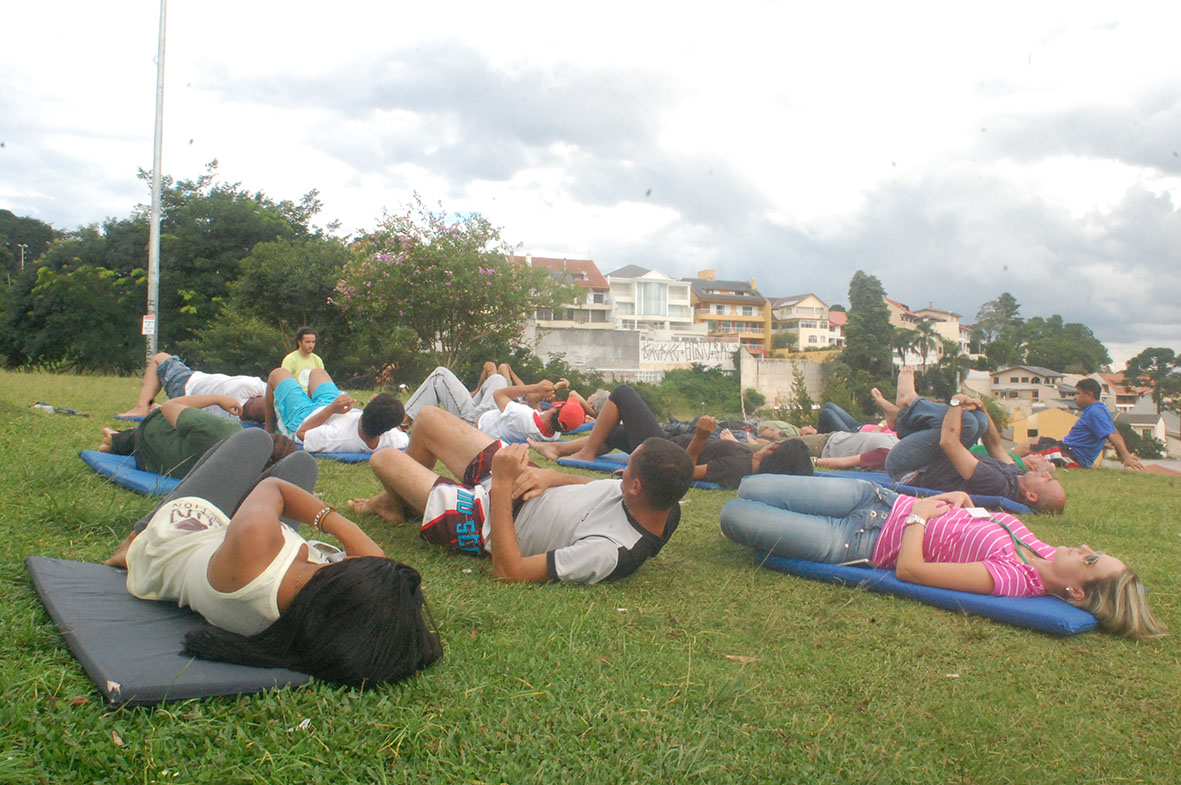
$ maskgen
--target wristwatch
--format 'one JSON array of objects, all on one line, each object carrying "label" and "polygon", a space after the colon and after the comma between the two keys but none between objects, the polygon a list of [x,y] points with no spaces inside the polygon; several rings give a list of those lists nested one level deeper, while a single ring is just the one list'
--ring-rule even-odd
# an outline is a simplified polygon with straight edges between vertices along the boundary
[{"label": "wristwatch", "polygon": [[954,407],[959,407],[962,403],[960,399],[952,399],[948,405]]},{"label": "wristwatch", "polygon": [[904,526],[908,526],[913,524],[917,524],[925,526],[927,522],[925,518],[913,513],[907,516],[904,521]]}]

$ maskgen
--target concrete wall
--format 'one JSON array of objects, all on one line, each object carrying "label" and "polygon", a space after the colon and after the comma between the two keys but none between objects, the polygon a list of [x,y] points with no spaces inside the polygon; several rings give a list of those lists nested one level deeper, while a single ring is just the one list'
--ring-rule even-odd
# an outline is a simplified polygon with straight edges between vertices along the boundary
[{"label": "concrete wall", "polygon": [[660,381],[665,370],[690,367],[694,363],[733,371],[733,353],[738,344],[732,342],[669,340],[657,340],[644,337],[639,330],[539,329],[525,337],[531,342],[538,357],[547,360],[550,354],[563,353],[567,362],[577,369],[600,372],[620,380]]},{"label": "concrete wall", "polygon": [[777,359],[763,360],[754,357],[744,350],[741,355],[740,366],[741,391],[753,388],[767,399],[767,407],[789,406],[795,400],[792,392],[795,368],[799,367],[802,371],[808,393],[814,402],[819,402],[824,390],[822,367],[819,363],[802,360]]},{"label": "concrete wall", "polygon": [[695,363],[707,367],[716,367],[726,370],[734,370],[733,355],[737,346],[737,342],[652,340],[641,338],[639,346],[641,370],[669,370],[675,368],[686,368]]}]

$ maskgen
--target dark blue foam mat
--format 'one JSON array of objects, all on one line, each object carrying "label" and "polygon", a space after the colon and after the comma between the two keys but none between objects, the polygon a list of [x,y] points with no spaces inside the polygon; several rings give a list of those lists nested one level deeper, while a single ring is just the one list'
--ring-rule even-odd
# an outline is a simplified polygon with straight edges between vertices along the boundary
[{"label": "dark blue foam mat", "polygon": [[[943,493],[940,491],[892,482],[888,474],[875,472],[839,471],[817,471],[813,476],[820,477],[840,477],[866,480],[907,495],[923,497]],[[1004,497],[972,494],[972,500],[978,506],[988,508],[1000,509],[1015,515],[1030,514],[1034,512],[1027,505]]]},{"label": "dark blue foam mat", "polygon": [[588,432],[593,429],[594,423],[592,422],[587,422],[574,429],[566,432],[568,434],[580,434]]},{"label": "dark blue foam mat", "polygon": [[181,654],[185,634],[191,629],[206,623],[198,614],[172,603],[137,599],[126,590],[126,571],[104,565],[36,556],[25,559],[26,568],[45,607],[68,647],[103,695],[112,705],[155,705],[165,701],[249,693],[309,683],[310,675],[283,669],[259,668],[199,659]]},{"label": "dark blue foam mat", "polygon": [[975,594],[909,583],[899,580],[893,570],[859,568],[806,561],[769,554],[756,555],[756,561],[761,565],[800,577],[858,587],[881,593],[905,597],[937,607],[978,616],[1055,635],[1066,636],[1097,629],[1097,621],[1092,615],[1052,596],[1020,598]]},{"label": "dark blue foam mat", "polygon": [[136,468],[134,456],[120,455],[91,450],[85,450],[78,453],[82,460],[99,474],[124,487],[145,495],[166,495],[180,483],[178,479],[141,470]]},{"label": "dark blue foam mat", "polygon": [[[567,458],[560,458],[557,462],[560,466],[612,473],[622,470],[630,457],[630,453],[620,452],[611,452],[599,456],[593,461],[574,460]],[[722,486],[716,483],[694,480],[692,486],[701,489],[721,490]]]},{"label": "dark blue foam mat", "polygon": [[131,416],[115,415],[114,419],[123,421],[138,422],[142,421],[144,418],[144,416]]}]

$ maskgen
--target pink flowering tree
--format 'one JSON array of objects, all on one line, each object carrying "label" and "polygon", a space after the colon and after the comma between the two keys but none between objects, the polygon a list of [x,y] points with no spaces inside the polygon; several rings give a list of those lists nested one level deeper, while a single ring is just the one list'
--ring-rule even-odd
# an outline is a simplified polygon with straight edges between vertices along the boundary
[{"label": "pink flowering tree", "polygon": [[344,310],[352,326],[367,340],[393,353],[411,350],[433,355],[437,364],[453,367],[465,358],[475,341],[493,338],[519,343],[527,317],[537,308],[553,308],[580,295],[575,286],[558,284],[545,269],[507,260],[512,250],[502,242],[499,230],[478,214],[449,217],[445,211],[431,212],[416,194],[413,203],[399,214],[384,216],[377,230],[356,239],[332,300]]}]

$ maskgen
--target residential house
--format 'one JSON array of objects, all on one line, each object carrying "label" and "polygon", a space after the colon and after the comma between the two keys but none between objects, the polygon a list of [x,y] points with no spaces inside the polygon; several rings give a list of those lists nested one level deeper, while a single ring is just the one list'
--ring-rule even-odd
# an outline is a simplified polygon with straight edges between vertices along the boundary
[{"label": "residential house", "polygon": [[844,329],[847,324],[848,316],[847,312],[840,310],[829,310],[828,315],[829,332],[828,339],[828,345],[831,347],[845,347],[845,334]]},{"label": "residential house", "polygon": [[1160,441],[1163,445],[1167,445],[1167,433],[1165,419],[1159,413],[1142,413],[1120,412],[1115,418],[1116,423],[1125,423],[1141,436],[1151,436]]},{"label": "residential house", "polygon": [[807,349],[827,348],[830,344],[829,310],[826,304],[813,293],[771,299],[770,305],[772,334],[793,331],[796,337],[793,345],[789,346],[789,350],[798,351]]},{"label": "residential house", "polygon": [[[1176,412],[1165,410],[1158,413],[1164,422],[1166,437],[1164,441],[1166,445],[1166,455],[1171,456],[1181,456],[1181,416]],[[1129,414],[1146,414],[1157,415],[1156,406],[1149,396],[1143,396],[1135,405]]]},{"label": "residential house", "polygon": [[1059,440],[1064,438],[1077,420],[1077,416],[1064,409],[1056,408],[1046,408],[1011,421],[1008,427],[1012,432],[1012,440],[1019,445],[1029,440],[1041,437],[1048,437]]},{"label": "residential house", "polygon": [[552,276],[565,283],[574,283],[583,289],[583,296],[568,304],[563,309],[538,309],[534,315],[538,327],[549,329],[577,327],[601,329],[614,329],[615,325],[611,315],[612,307],[609,283],[592,260],[536,257],[528,254],[524,256],[511,256],[509,260],[548,269]]},{"label": "residential house", "polygon": [[757,290],[753,277],[749,282],[739,281],[717,280],[714,270],[701,270],[697,278],[683,279],[691,288],[693,315],[695,321],[705,325],[709,336],[733,336],[739,345],[755,356],[764,356],[770,347],[771,311],[769,301]]},{"label": "residential house", "polygon": [[634,265],[628,265],[606,274],[614,307],[614,319],[616,329],[639,330],[648,333],[655,331],[672,336],[679,334],[699,336],[705,333],[704,326],[696,326],[693,319],[691,289],[689,284],[672,278],[658,271]]},{"label": "residential house", "polygon": [[[965,354],[969,353],[971,336],[971,330],[960,323],[960,315],[952,312],[929,307],[913,311],[914,315],[918,317],[919,321],[926,320],[930,322],[933,330],[942,338],[959,345],[961,352]],[[942,357],[942,347],[940,347],[938,356]]]},{"label": "residential house", "polygon": [[1116,412],[1132,412],[1141,398],[1150,395],[1151,389],[1126,384],[1122,373],[1101,373],[1093,375],[1102,385],[1106,385],[1110,391],[1113,406]]},{"label": "residential house", "polygon": [[1042,408],[1073,408],[1073,403],[1062,399],[1065,392],[1060,392],[1059,383],[1063,381],[1065,375],[1052,370],[1035,366],[1018,365],[1000,369],[993,374],[991,396],[1014,417],[1025,417]]}]

